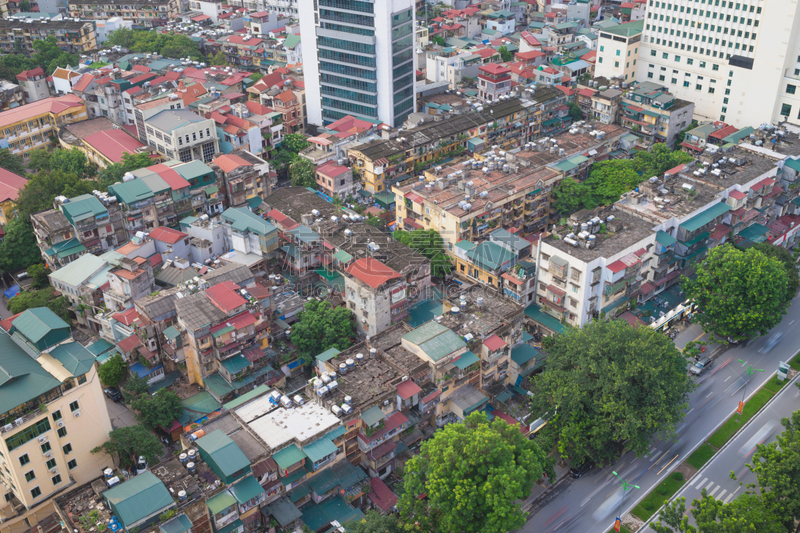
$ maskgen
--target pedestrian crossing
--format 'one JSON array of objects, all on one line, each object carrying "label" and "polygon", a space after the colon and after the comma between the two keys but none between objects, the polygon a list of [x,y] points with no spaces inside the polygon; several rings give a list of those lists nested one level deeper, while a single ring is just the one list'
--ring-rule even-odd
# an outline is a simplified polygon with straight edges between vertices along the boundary
[{"label": "pedestrian crossing", "polygon": [[[689,482],[688,487],[692,487],[696,484],[699,491],[705,489],[710,496],[714,497],[718,500],[722,501],[726,504],[732,499],[736,491],[732,493],[728,493],[727,489],[722,489],[721,485],[717,484],[713,481],[710,481],[709,478],[705,477],[694,476]],[[716,493],[721,490],[718,494]]]}]

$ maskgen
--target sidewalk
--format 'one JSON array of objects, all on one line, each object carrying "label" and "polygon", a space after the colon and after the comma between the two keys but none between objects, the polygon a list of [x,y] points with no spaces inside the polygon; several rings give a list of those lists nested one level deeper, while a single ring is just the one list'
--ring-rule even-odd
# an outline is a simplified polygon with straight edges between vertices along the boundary
[{"label": "sidewalk", "polygon": [[553,487],[565,479],[569,473],[570,468],[564,460],[559,460],[554,467],[557,479],[554,483],[550,483],[549,480],[545,482],[537,482],[534,486],[529,497],[521,503],[521,509],[525,512],[529,511],[538,498],[540,497]]}]

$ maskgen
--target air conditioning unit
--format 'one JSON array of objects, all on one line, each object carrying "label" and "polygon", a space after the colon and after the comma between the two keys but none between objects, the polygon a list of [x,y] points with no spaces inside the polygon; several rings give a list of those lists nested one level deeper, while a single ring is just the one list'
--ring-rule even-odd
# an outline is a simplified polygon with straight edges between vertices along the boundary
[{"label": "air conditioning unit", "polygon": [[80,416],[81,415],[81,411],[79,410],[77,410],[73,412],[73,416],[76,418]]},{"label": "air conditioning unit", "polygon": [[38,439],[39,444],[47,442],[47,437],[45,436],[39,436]]},{"label": "air conditioning unit", "polygon": [[60,420],[57,423],[57,427],[60,428],[64,427],[64,422]]},{"label": "air conditioning unit", "polygon": [[50,458],[52,456],[52,452],[47,452],[46,454],[45,452],[45,457],[48,458]]},{"label": "air conditioning unit", "polygon": [[50,470],[51,475],[52,474],[56,474],[58,473],[58,469],[56,468],[54,468]]}]

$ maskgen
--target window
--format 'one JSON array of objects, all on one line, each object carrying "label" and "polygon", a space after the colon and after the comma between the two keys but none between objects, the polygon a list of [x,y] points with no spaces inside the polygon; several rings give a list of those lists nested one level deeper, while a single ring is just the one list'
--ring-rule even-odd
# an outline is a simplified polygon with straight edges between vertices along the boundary
[{"label": "window", "polygon": [[52,412],[52,417],[53,421],[57,421],[62,419],[62,415],[60,410],[59,410]]},{"label": "window", "polygon": [[50,423],[48,418],[43,418],[35,424],[28,427],[10,437],[5,439],[9,451],[10,451],[21,446],[27,442],[43,434],[51,429]]},{"label": "window", "polygon": [[789,104],[782,104],[781,110],[780,113],[782,116],[788,116],[790,115],[792,106]]},{"label": "window", "polygon": [[704,61],[700,61],[699,64],[700,68],[705,68],[706,66],[706,62]]},{"label": "window", "polygon": [[51,480],[54,486],[60,484],[62,480],[60,475],[56,475],[52,477]]},{"label": "window", "polygon": [[22,467],[23,466],[29,463],[30,461],[28,454],[25,454],[21,456],[20,455],[19,460],[20,463]]},{"label": "window", "polygon": [[46,442],[40,445],[40,447],[43,454],[48,452],[51,450],[51,446],[49,442]]},{"label": "window", "polygon": [[74,412],[80,408],[79,405],[78,401],[77,400],[72,402],[69,405],[71,412]]},{"label": "window", "polygon": [[31,481],[36,478],[35,473],[33,470],[26,472],[25,477],[26,481],[30,482]]},{"label": "window", "polygon": [[672,84],[676,84],[677,83],[677,79],[675,78],[671,78],[671,82]]},{"label": "window", "polygon": [[[656,50],[651,50],[651,56],[656,56]],[[797,60],[800,61],[800,58]]]},{"label": "window", "polygon": [[711,94],[713,94],[715,92],[715,88],[711,87],[709,87],[708,93]]},{"label": "window", "polygon": [[652,72],[648,72],[647,75],[648,78],[653,78],[653,74]]},{"label": "window", "polygon": [[690,86],[690,82],[687,80],[688,81],[684,81],[683,84],[684,87],[688,87]]},{"label": "window", "polygon": [[702,84],[696,84],[696,90],[702,90]]},{"label": "window", "polygon": [[786,91],[787,94],[795,94],[796,90],[796,86],[791,84],[787,84]]},{"label": "window", "polygon": [[41,495],[41,491],[39,487],[34,487],[30,492],[33,498],[37,498]]},{"label": "window", "polygon": [[600,64],[601,63],[603,62],[603,57],[599,57],[598,59]]},{"label": "window", "polygon": [[620,50],[616,50],[616,54],[614,55],[619,56],[620,56]]},{"label": "window", "polygon": [[62,428],[59,428],[57,431],[58,437],[61,438],[65,437],[67,434],[66,426]]},{"label": "window", "polygon": [[56,468],[56,460],[54,459],[49,459],[51,460],[47,461],[46,466],[48,470],[55,468]]},{"label": "window", "polygon": [[600,51],[602,52],[604,51],[604,47],[602,44],[600,47]]},{"label": "window", "polygon": [[618,67],[619,67],[619,63],[620,62],[616,61],[614,63],[615,68]]},{"label": "window", "polygon": [[674,59],[676,62],[680,62],[680,56],[676,55],[675,54]]},{"label": "window", "polygon": [[662,58],[667,59],[668,59],[668,53],[662,53]]},{"label": "window", "polygon": [[68,468],[71,470],[77,467],[77,462],[74,458],[67,463]]},{"label": "window", "polygon": [[665,81],[665,77],[664,75],[660,75],[659,77],[659,81]]},{"label": "window", "polygon": [[687,65],[693,65],[693,59],[691,58],[687,58]]}]

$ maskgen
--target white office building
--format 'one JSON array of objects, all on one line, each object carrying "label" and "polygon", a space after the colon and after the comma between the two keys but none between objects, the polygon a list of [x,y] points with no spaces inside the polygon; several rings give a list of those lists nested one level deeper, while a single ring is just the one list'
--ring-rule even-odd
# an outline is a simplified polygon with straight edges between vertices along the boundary
[{"label": "white office building", "polygon": [[664,83],[675,96],[695,103],[695,118],[701,120],[721,120],[737,127],[756,126],[763,123],[786,120],[800,125],[800,22],[797,3],[756,0],[710,0],[706,3],[687,0],[653,1],[648,3],[637,74],[637,80]]},{"label": "white office building", "polygon": [[376,2],[368,0],[299,0],[300,19],[306,86],[306,103],[309,123],[318,125],[329,124],[350,114],[367,120],[378,120],[393,126],[400,125],[415,108],[414,81],[415,77],[413,44],[415,23],[414,4],[413,0],[391,0]]}]

